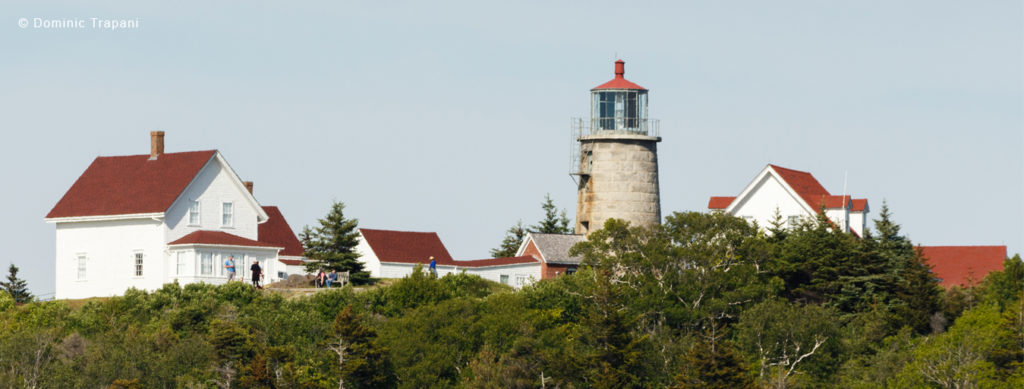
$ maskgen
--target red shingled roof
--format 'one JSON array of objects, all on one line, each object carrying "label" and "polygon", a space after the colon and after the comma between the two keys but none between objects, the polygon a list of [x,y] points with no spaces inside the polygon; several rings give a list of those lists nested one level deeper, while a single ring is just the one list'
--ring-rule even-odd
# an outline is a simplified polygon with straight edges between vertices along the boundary
[{"label": "red shingled roof", "polygon": [[1001,271],[1006,257],[1006,246],[920,246],[921,253],[927,263],[933,267],[932,272],[936,277],[941,279],[941,285],[947,288],[955,285],[970,286],[979,283],[989,273],[993,271]]},{"label": "red shingled roof", "polygon": [[263,210],[268,214],[268,221],[258,225],[258,237],[260,242],[271,244],[277,247],[285,247],[278,255],[291,256],[302,256],[304,252],[304,248],[279,209],[275,206],[262,206]]},{"label": "red shingled roof", "polygon": [[[853,207],[852,211],[864,211],[867,199],[852,199],[850,195],[842,196],[831,195],[810,173],[781,167],[776,165],[769,165],[779,176],[785,182],[810,206],[816,209],[822,205],[827,209],[842,208],[845,204]],[[712,196],[708,204],[708,209],[726,209],[736,197]]]},{"label": "red shingled roof", "polygon": [[712,196],[709,201],[708,208],[711,209],[726,209],[733,202],[736,197],[734,196],[731,197],[727,196]]},{"label": "red shingled roof", "polygon": [[851,211],[856,212],[864,212],[867,207],[867,199],[852,199],[852,207]]},{"label": "red shingled roof", "polygon": [[620,60],[617,60],[615,70],[615,78],[605,83],[593,88],[592,90],[611,89],[626,89],[645,90],[647,89],[629,81],[624,78],[624,61]]},{"label": "red shingled roof", "polygon": [[774,165],[769,165],[807,204],[813,207],[821,204],[824,198],[827,206],[829,202],[828,198],[832,196],[810,173],[806,172],[789,169]]},{"label": "red shingled roof", "polygon": [[202,168],[215,154],[216,150],[161,154],[157,160],[149,160],[149,155],[118,156],[112,157],[97,157],[48,214],[46,218],[116,215],[165,212],[185,189]]},{"label": "red shingled roof", "polygon": [[360,232],[375,254],[381,262],[394,262],[430,264],[429,256],[434,256],[437,265],[455,265],[454,261],[436,233],[432,232],[416,232],[368,229],[360,228]]},{"label": "red shingled roof", "polygon": [[461,267],[484,267],[506,265],[528,263],[540,263],[537,259],[532,256],[521,256],[519,257],[508,257],[473,260],[464,260],[454,261],[454,265]]},{"label": "red shingled roof", "polygon": [[205,230],[198,230],[167,244],[170,245],[200,244],[213,245],[244,246],[247,247],[263,247],[280,248],[281,246],[249,239],[221,231]]}]

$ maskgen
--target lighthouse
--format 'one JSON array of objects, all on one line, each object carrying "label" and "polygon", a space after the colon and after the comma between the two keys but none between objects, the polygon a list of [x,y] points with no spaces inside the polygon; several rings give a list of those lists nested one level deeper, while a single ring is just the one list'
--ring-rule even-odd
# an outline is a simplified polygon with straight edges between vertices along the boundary
[{"label": "lighthouse", "polygon": [[625,220],[634,225],[653,225],[661,222],[657,145],[661,140],[659,122],[648,118],[648,90],[626,79],[624,61],[615,61],[615,77],[611,80],[590,90],[590,119],[579,118],[572,120],[571,174],[575,179],[578,191],[577,213],[575,230],[576,234],[586,234],[603,227],[605,220],[612,218]]}]

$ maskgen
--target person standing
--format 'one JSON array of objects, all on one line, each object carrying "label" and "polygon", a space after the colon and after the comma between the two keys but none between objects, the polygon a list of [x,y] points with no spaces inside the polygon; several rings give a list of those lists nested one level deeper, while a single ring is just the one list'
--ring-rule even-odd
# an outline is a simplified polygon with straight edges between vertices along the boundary
[{"label": "person standing", "polygon": [[254,261],[250,268],[251,269],[252,281],[253,285],[257,288],[261,288],[259,283],[262,272],[262,268],[260,266],[258,261]]},{"label": "person standing", "polygon": [[225,261],[224,266],[226,270],[228,279],[227,281],[230,282],[235,279],[236,272],[234,259],[232,255]]},{"label": "person standing", "polygon": [[437,277],[436,262],[436,261],[433,256],[429,257],[430,261],[429,268],[430,272],[435,279]]}]

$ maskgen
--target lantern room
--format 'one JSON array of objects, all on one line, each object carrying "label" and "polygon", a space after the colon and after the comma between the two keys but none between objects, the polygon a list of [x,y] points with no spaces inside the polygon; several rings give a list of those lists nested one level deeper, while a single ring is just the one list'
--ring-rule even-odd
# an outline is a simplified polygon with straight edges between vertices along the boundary
[{"label": "lantern room", "polygon": [[624,61],[618,59],[615,63],[615,78],[603,84],[591,89],[591,121],[590,126],[592,133],[609,133],[613,132],[626,133],[648,134],[648,90],[624,78]]}]

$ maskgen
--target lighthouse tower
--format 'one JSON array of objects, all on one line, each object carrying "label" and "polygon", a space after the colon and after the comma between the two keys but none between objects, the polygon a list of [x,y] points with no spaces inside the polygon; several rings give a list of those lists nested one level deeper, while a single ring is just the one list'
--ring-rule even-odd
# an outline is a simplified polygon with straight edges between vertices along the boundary
[{"label": "lighthouse tower", "polygon": [[612,218],[622,219],[634,225],[651,225],[660,223],[661,219],[657,151],[657,143],[661,141],[658,121],[648,119],[648,90],[624,78],[624,61],[615,61],[615,78],[591,90],[591,112],[589,120],[578,118],[573,120],[572,130],[573,142],[571,175],[577,177],[578,197],[575,233],[586,234],[603,227],[605,220]]}]

